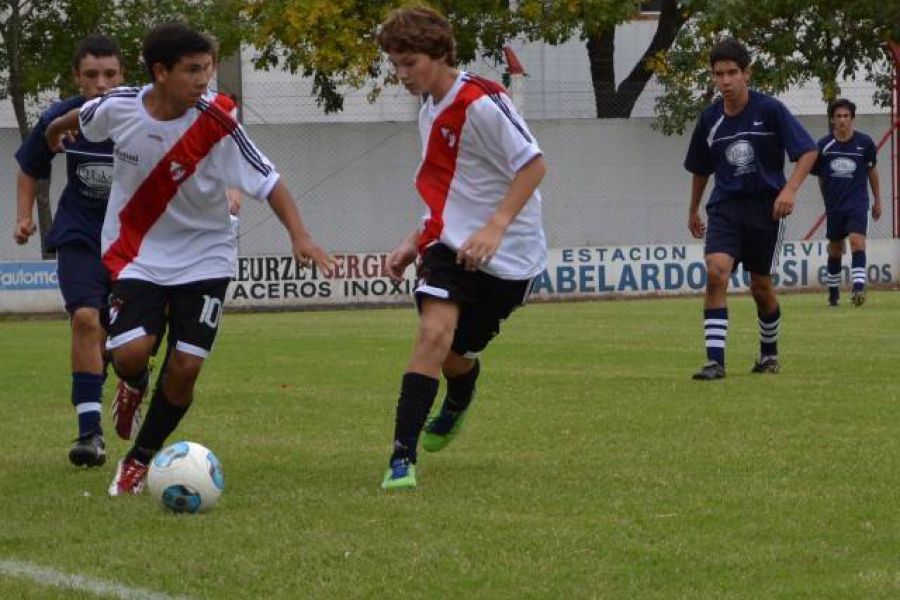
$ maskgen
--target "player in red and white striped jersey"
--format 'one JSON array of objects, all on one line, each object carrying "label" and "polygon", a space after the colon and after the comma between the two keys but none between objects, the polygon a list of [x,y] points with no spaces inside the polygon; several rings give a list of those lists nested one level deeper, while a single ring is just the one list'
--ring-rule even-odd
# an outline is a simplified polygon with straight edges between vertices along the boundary
[{"label": "player in red and white striped jersey", "polygon": [[267,158],[254,145],[231,115],[233,102],[224,94],[206,95],[214,59],[214,43],[207,37],[178,22],[157,26],[144,38],[143,57],[154,83],[142,88],[118,88],[55,121],[48,129],[48,142],[54,148],[66,132],[79,129],[88,140],[112,139],[115,144],[112,189],[102,233],[103,260],[113,279],[108,343],[118,375],[133,387],[146,386],[149,356],[167,321],[169,349],[145,420],[127,456],[120,463],[109,495],[140,493],[149,461],[181,421],[192,399],[194,384],[215,339],[228,282],[234,273],[234,237],[226,189],[234,187],[248,196],[268,202],[289,233],[295,258],[305,264],[314,263],[328,276],[335,261],[311,240],[289,191]]},{"label": "player in red and white striped jersey", "polygon": [[[533,279],[544,270],[547,252],[541,213],[541,198],[537,188],[546,171],[540,148],[502,85],[456,69],[452,27],[439,13],[425,7],[396,10],[383,25],[377,39],[396,70],[398,79],[413,93],[429,95],[418,116],[423,152],[414,183],[427,209],[421,229],[417,229],[388,257],[392,276],[399,279],[408,265],[421,255],[420,280],[415,292],[420,315],[419,333],[402,382],[396,417],[393,452],[381,486],[386,489],[416,487],[415,465],[419,435],[424,426],[423,448],[438,452],[457,435],[472,399],[480,367],[477,356],[499,331],[501,322],[528,297]],[[436,395],[441,374],[447,379],[447,394],[439,413],[425,424]]]}]

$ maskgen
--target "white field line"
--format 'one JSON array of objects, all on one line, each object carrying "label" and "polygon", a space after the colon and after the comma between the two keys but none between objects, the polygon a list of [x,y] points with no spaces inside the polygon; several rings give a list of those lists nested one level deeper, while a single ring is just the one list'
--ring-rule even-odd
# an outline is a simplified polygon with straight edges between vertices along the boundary
[{"label": "white field line", "polygon": [[12,560],[0,559],[0,576],[13,577],[30,580],[43,586],[72,589],[91,593],[98,596],[116,598],[122,600],[190,600],[185,597],[175,597],[162,593],[136,588],[129,587],[119,583],[78,575],[68,574],[27,562]]}]

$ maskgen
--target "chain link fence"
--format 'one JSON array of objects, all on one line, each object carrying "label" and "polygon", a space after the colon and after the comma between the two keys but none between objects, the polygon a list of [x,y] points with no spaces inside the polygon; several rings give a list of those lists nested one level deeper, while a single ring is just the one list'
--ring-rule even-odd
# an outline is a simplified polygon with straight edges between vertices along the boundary
[{"label": "chain link fence", "polygon": [[[304,85],[285,81],[282,74],[244,71],[243,116],[249,135],[277,167],[297,199],[308,225],[323,245],[336,252],[377,252],[389,250],[416,225],[423,209],[412,182],[420,151],[416,120],[419,101],[398,87],[387,88],[375,105],[368,104],[363,90],[349,96],[343,113],[324,116]],[[588,78],[558,80],[573,71],[545,60],[542,79],[535,76],[525,79],[524,113],[544,152],[550,169],[542,187],[546,229],[551,247],[691,242],[685,222],[691,177],[681,167],[688,140],[687,135],[666,137],[652,130],[652,118],[596,119],[593,92]],[[40,259],[40,245],[34,238],[27,246],[14,245],[16,163],[12,155],[20,143],[16,129],[0,129],[0,148],[5,176],[0,178],[0,192],[5,199],[0,215],[0,260]],[[240,224],[240,251],[242,255],[281,253],[288,249],[286,235],[265,203],[245,201]],[[797,212],[789,221],[787,238],[800,240],[815,223],[823,207],[815,181],[808,181],[799,195]],[[784,95],[785,102],[795,111],[816,139],[828,131],[823,105],[813,89]],[[856,126],[878,140],[889,127],[889,115],[864,103],[872,88],[847,86],[844,92],[860,105]],[[878,156],[886,214],[870,228],[870,237],[891,237],[892,227],[890,149],[887,145]],[[61,191],[65,169],[58,158],[51,193],[54,205]],[[638,100],[635,115],[652,108],[654,90],[652,82]],[[500,79],[489,65],[473,65],[481,74]]]}]

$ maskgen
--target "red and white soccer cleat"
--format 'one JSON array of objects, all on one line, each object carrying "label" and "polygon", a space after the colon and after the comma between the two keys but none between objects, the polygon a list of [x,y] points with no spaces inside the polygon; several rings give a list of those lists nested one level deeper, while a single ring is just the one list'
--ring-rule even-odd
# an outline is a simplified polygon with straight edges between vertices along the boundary
[{"label": "red and white soccer cleat", "polygon": [[130,440],[135,432],[140,428],[141,420],[140,406],[147,392],[147,388],[137,389],[120,380],[117,385],[111,410],[116,432],[121,439]]},{"label": "red and white soccer cleat", "polygon": [[115,477],[108,489],[109,496],[136,495],[140,494],[145,486],[148,466],[134,459],[130,459],[122,459],[118,463]]}]

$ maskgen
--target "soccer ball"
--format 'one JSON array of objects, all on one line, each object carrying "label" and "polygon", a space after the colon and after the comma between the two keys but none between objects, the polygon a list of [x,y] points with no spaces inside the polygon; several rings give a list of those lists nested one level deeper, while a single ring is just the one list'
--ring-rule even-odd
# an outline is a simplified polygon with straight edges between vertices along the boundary
[{"label": "soccer ball", "polygon": [[224,480],[221,464],[213,452],[199,444],[187,441],[181,441],[167,447],[158,452],[151,462],[147,478],[148,492],[168,509],[178,513],[194,513],[208,511],[215,505],[224,487]]}]

